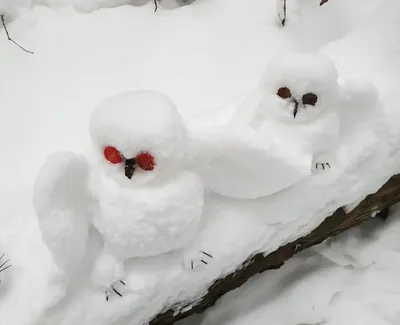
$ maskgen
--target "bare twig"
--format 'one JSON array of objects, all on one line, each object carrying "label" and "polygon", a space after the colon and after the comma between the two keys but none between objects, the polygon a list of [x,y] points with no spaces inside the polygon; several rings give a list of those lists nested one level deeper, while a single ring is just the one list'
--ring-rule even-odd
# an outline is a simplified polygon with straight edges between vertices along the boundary
[{"label": "bare twig", "polygon": [[27,50],[16,42],[11,38],[7,29],[5,22],[4,14],[1,14],[0,17],[1,21],[7,36],[8,40],[10,41],[16,45],[21,49],[26,52],[30,54],[35,54],[31,51]]},{"label": "bare twig", "polygon": [[159,0],[153,0],[155,7],[154,13],[155,12],[156,12],[158,8],[158,3],[161,1]]},{"label": "bare twig", "polygon": [[[277,6],[278,16],[282,26],[285,26],[286,21],[287,9],[287,0],[278,0],[277,2]],[[283,8],[283,12],[282,10]]]},{"label": "bare twig", "polygon": [[285,26],[287,11],[287,0],[284,0],[284,16],[282,22],[282,26]]}]

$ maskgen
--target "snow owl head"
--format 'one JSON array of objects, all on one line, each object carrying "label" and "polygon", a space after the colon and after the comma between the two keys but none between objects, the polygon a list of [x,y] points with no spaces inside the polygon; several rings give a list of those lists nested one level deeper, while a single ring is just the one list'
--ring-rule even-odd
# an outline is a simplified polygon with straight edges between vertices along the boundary
[{"label": "snow owl head", "polygon": [[334,107],[337,100],[338,90],[338,73],[333,63],[330,59],[319,54],[307,53],[287,53],[280,56],[271,61],[262,77],[260,85],[260,90],[262,95],[263,109],[268,110],[268,114],[272,115],[281,119],[298,122],[311,120],[330,108]]},{"label": "snow owl head", "polygon": [[163,94],[151,91],[133,91],[131,92],[123,93],[107,99],[98,106],[91,115],[89,128],[95,152],[105,170],[117,181],[128,182],[140,182],[144,180],[148,180],[172,170],[178,169],[186,151],[186,129],[176,108],[170,100]]}]

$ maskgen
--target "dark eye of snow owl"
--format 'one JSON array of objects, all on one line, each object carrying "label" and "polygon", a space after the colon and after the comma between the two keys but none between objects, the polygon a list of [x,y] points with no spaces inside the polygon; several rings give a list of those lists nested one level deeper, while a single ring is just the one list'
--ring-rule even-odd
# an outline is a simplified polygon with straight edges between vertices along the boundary
[{"label": "dark eye of snow owl", "polygon": [[277,95],[283,99],[287,99],[292,97],[291,90],[286,87],[282,87],[278,89]]},{"label": "dark eye of snow owl", "polygon": [[312,93],[306,93],[308,94],[304,94],[302,98],[302,103],[305,105],[310,105],[315,106],[316,102],[317,104],[318,99],[317,95],[316,95]]}]

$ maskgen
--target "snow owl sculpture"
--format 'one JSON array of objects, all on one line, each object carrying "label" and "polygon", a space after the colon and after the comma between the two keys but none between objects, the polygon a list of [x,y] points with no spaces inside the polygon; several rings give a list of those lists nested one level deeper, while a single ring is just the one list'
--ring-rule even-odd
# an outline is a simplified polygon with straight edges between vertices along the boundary
[{"label": "snow owl sculpture", "polygon": [[276,58],[269,64],[262,77],[259,88],[260,94],[260,101],[250,124],[257,129],[273,132],[289,142],[295,143],[306,152],[313,156],[312,167],[325,169],[332,166],[326,154],[333,149],[337,143],[340,133],[338,110],[341,102],[341,92],[338,82],[338,73],[332,61],[328,58],[317,53],[286,53]]},{"label": "snow owl sculpture", "polygon": [[[124,286],[124,261],[129,258],[153,256],[180,248],[189,243],[196,233],[203,209],[203,185],[201,179],[185,167],[185,160],[187,153],[188,139],[185,127],[175,107],[167,97],[159,93],[148,91],[136,91],[118,95],[106,100],[95,109],[90,119],[90,132],[93,148],[93,156],[88,166],[83,159],[71,154],[59,153],[48,159],[52,161],[62,161],[64,165],[57,169],[59,176],[53,177],[48,164],[42,168],[36,183],[48,185],[36,187],[35,205],[40,220],[44,240],[59,261],[68,256],[74,255],[74,251],[80,252],[79,256],[73,256],[76,261],[83,255],[88,229],[78,224],[90,213],[88,221],[101,235],[104,245],[101,253],[95,262],[92,277],[93,285],[105,291],[107,300],[111,292],[121,295],[121,288],[116,289],[116,285]],[[58,235],[53,237],[53,233],[66,234],[64,245],[68,242],[80,246],[67,254],[66,247],[57,246]],[[68,189],[68,195],[64,196],[62,204],[54,205],[52,200],[46,202],[40,194],[44,192],[51,193],[52,197],[63,196],[63,191]],[[77,205],[73,192],[91,198]],[[63,223],[50,223],[55,211]],[[60,178],[68,180],[70,186],[67,188],[59,182]],[[76,228],[82,230],[73,233],[69,231]],[[67,270],[64,265],[60,269]]]},{"label": "snow owl sculpture", "polygon": [[202,149],[198,155],[198,161],[202,161],[200,172],[207,187],[220,194],[231,197],[245,199],[252,199],[273,194],[292,186],[312,175],[313,171],[328,169],[333,165],[328,153],[336,145],[339,135],[339,119],[336,111],[339,93],[338,74],[332,62],[324,56],[310,53],[289,53],[280,56],[271,62],[263,75],[258,89],[236,108],[235,112],[227,125],[198,132],[194,136]]},{"label": "snow owl sculpture", "polygon": [[396,138],[391,135],[388,122],[396,123],[397,118],[388,118],[387,111],[397,111],[397,105],[400,64],[400,32],[400,1],[392,0],[385,3],[373,16],[340,40],[332,42],[317,53],[283,53],[269,64],[257,88],[241,103],[230,110],[234,112],[224,127],[206,129],[196,133],[195,138],[203,147],[199,156],[209,158],[202,161],[202,176],[206,187],[221,195],[243,199],[253,199],[274,194],[293,186],[321,172],[325,175],[334,175],[360,165],[375,152],[387,150],[380,139],[385,138]]}]

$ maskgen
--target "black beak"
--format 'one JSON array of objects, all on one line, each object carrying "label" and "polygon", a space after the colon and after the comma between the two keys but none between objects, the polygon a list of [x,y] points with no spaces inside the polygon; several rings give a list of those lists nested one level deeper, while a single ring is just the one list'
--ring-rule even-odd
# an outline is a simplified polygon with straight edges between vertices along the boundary
[{"label": "black beak", "polygon": [[293,102],[295,105],[293,113],[294,119],[295,119],[298,112],[298,106],[299,104],[297,100],[293,98]]},{"label": "black beak", "polygon": [[125,176],[130,179],[131,179],[134,173],[136,164],[136,158],[132,158],[130,159],[126,159],[125,162]]}]

